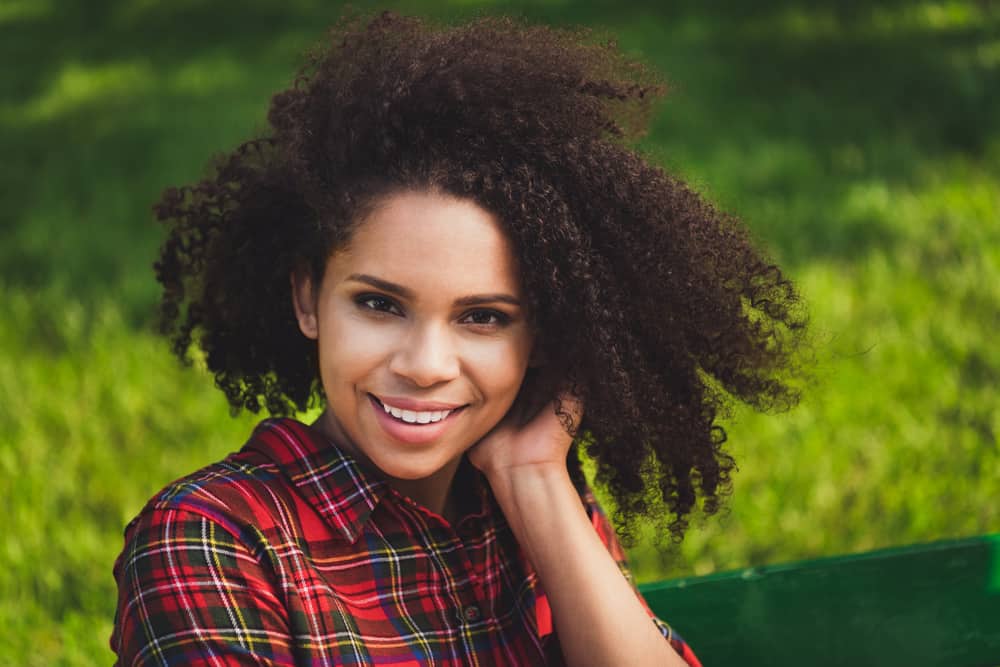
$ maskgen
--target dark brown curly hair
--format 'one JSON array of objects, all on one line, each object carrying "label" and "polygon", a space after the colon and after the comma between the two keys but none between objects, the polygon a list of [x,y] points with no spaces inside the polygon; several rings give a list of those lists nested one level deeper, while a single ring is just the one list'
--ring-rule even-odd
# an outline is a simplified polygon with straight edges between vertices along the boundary
[{"label": "dark brown curly hair", "polygon": [[[154,269],[162,286],[161,327],[183,360],[195,342],[233,408],[288,414],[322,400],[315,342],[299,334],[288,281],[293,269],[310,270],[318,283],[329,255],[349,241],[352,228],[381,197],[405,189],[428,189],[471,199],[498,216],[514,244],[546,372],[525,380],[546,397],[568,384],[587,406],[576,444],[595,462],[597,482],[609,489],[622,536],[629,540],[635,519],[648,515],[679,539],[701,496],[705,513],[717,511],[734,466],[718,419],[731,397],[763,410],[793,404],[797,394],[788,380],[806,323],[797,293],[782,271],[756,249],[744,227],[628,145],[640,135],[666,86],[646,66],[622,55],[612,43],[597,43],[589,32],[528,25],[506,18],[481,18],[452,27],[384,13],[373,18],[348,17],[332,29],[329,42],[311,56],[291,87],[272,97],[268,132],[218,160],[210,176],[195,185],[168,189],[154,209],[170,230]],[[580,475],[574,447],[571,470]]]}]

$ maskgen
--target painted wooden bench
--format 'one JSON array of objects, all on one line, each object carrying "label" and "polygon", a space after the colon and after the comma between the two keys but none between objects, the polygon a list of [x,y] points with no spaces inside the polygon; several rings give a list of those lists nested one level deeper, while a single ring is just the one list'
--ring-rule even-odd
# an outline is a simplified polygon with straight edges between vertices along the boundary
[{"label": "painted wooden bench", "polygon": [[1000,667],[1000,533],[964,539],[875,551],[855,555],[752,568],[744,570],[647,584],[640,587],[654,612],[671,623],[695,650],[705,667],[864,666]]}]

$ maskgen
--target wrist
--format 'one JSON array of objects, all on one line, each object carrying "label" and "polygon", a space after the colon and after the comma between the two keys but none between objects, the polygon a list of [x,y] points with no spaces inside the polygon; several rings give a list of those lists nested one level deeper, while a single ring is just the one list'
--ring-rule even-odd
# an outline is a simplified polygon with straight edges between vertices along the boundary
[{"label": "wrist", "polygon": [[542,463],[522,464],[496,468],[484,472],[486,478],[499,502],[511,501],[519,496],[528,495],[532,497],[545,494],[546,489],[554,490],[567,485],[573,486],[566,465],[560,462],[546,462]]},{"label": "wrist", "polygon": [[532,557],[537,541],[546,541],[555,536],[559,530],[575,522],[590,525],[582,502],[565,465],[527,465],[506,469],[487,477],[499,506],[521,545]]}]

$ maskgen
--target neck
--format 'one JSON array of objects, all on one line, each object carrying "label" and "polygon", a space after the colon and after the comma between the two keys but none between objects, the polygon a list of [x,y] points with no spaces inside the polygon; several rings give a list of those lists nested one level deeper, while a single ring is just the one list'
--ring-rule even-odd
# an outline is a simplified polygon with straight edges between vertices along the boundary
[{"label": "neck", "polygon": [[385,473],[366,456],[348,437],[330,411],[326,410],[313,422],[312,427],[318,430],[350,455],[368,471],[385,480],[391,488],[429,510],[443,517],[451,523],[454,521],[456,513],[453,490],[456,475],[462,459],[461,455],[448,463],[428,477],[416,479],[403,479],[390,476]]},{"label": "neck", "polygon": [[443,517],[451,523],[455,520],[454,485],[456,472],[460,463],[460,459],[456,459],[429,477],[418,479],[399,479],[383,475],[391,487],[401,494],[407,497],[429,510]]}]

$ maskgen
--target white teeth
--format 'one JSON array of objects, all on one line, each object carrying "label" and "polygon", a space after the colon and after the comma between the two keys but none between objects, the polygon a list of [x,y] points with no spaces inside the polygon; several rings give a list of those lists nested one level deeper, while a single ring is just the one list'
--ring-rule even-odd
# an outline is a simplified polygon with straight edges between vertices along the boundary
[{"label": "white teeth", "polygon": [[399,409],[380,402],[386,413],[390,414],[394,417],[408,423],[413,423],[424,424],[436,422],[442,420],[450,414],[451,410],[420,412]]}]

